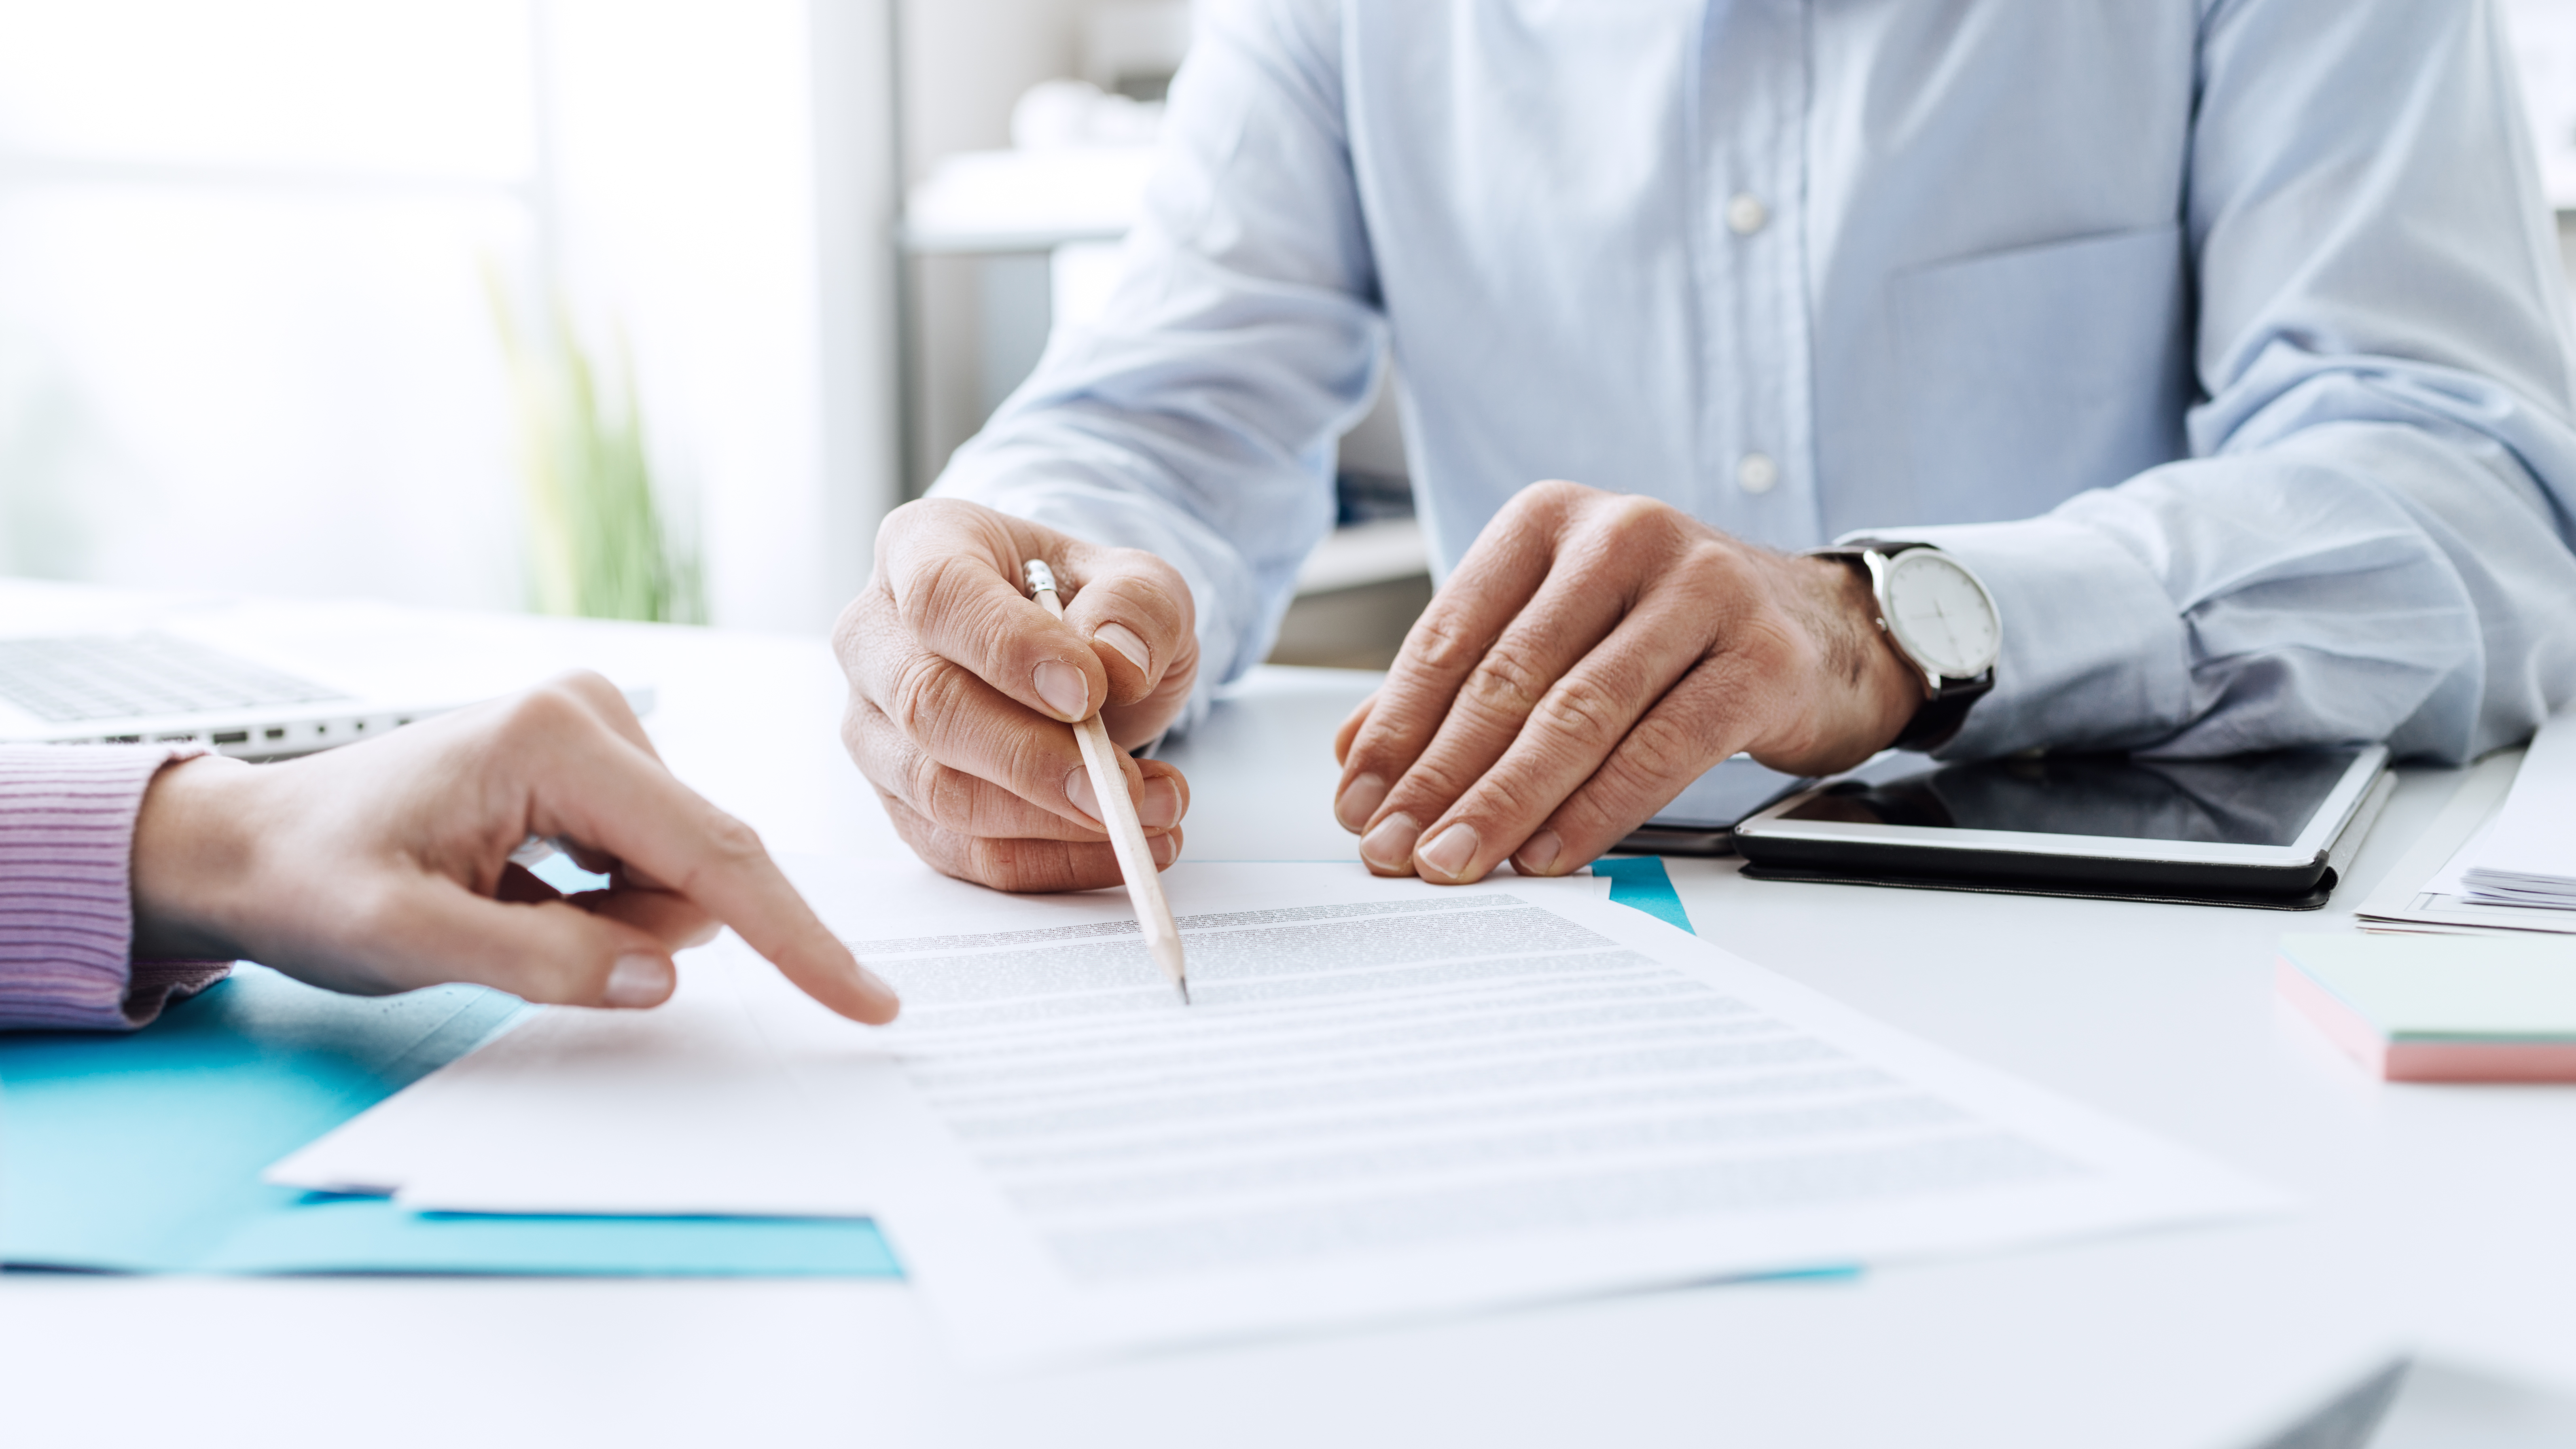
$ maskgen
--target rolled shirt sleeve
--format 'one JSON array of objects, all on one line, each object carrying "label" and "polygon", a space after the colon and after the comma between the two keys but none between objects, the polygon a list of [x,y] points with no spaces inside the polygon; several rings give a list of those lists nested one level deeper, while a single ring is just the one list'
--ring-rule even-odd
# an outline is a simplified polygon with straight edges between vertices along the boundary
[{"label": "rolled shirt sleeve", "polygon": [[1257,664],[1292,594],[1297,568],[1333,523],[1333,442],[1357,419],[1378,381],[1386,333],[1345,141],[1333,36],[1314,6],[1219,4],[1202,7],[1190,60],[1174,84],[1163,152],[1138,226],[1127,240],[1121,282],[1102,324],[1056,332],[1035,374],[952,459],[933,492],[975,501],[1093,541],[1148,549],[1177,567],[1193,591],[1203,670],[1188,720],[1203,713],[1210,689]]},{"label": "rolled shirt sleeve", "polygon": [[148,1024],[169,1004],[222,978],[230,963],[205,961],[134,962],[131,866],[134,829],[145,792],[162,766],[201,751],[142,747],[74,746],[70,747],[0,747],[0,1029],[122,1030]]},{"label": "rolled shirt sleeve", "polygon": [[1883,531],[1953,550],[1985,578],[2006,620],[1996,685],[1943,753],[1967,758],[2041,746],[2206,755],[2335,741],[2388,740],[2396,753],[2457,762],[2521,738],[2576,688],[2576,555],[2570,552],[2576,435],[2570,428],[2566,293],[2495,18],[2487,5],[2353,6],[2334,0],[2247,0],[2215,8],[2205,39],[2188,219],[2201,295],[2195,366],[2203,397],[2187,421],[2193,455],[2021,522]]}]

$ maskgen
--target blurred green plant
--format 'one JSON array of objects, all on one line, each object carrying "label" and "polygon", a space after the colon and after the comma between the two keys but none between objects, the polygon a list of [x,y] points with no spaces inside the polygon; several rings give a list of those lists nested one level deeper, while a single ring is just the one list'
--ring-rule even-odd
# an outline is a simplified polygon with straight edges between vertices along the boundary
[{"label": "blurred green plant", "polygon": [[600,372],[558,299],[550,298],[535,329],[526,328],[497,267],[486,266],[486,281],[508,368],[517,416],[532,607],[543,614],[695,624],[706,621],[703,582],[692,529],[674,528],[672,501],[656,484],[646,444],[630,358],[620,343],[613,388],[602,388]]}]

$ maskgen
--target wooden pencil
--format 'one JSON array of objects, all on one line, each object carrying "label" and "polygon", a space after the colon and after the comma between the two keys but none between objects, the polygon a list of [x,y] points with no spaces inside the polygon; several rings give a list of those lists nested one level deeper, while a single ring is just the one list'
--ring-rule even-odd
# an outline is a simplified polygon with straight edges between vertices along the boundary
[{"label": "wooden pencil", "polygon": [[[1159,881],[1158,869],[1129,792],[1119,754],[1097,712],[1072,726],[1101,813],[1102,827],[1108,834],[1150,955],[1175,984],[1185,1005],[1189,1000],[1185,957],[1177,928]],[[1051,570],[1043,561],[1030,560],[1025,563],[1026,582],[1031,595],[1057,619],[1065,614]]]}]

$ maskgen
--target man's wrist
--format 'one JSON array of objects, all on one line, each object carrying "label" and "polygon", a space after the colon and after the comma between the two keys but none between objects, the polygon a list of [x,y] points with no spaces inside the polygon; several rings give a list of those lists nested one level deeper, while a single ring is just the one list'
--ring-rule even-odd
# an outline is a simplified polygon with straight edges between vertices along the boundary
[{"label": "man's wrist", "polygon": [[1841,686],[1847,728],[1836,732],[1845,738],[1840,753],[1854,756],[1838,768],[1847,768],[1888,747],[1905,730],[1926,700],[1922,675],[1896,648],[1879,624],[1879,606],[1866,571],[1834,557],[1800,558],[1800,566],[1811,570],[1833,631],[1825,665]]}]

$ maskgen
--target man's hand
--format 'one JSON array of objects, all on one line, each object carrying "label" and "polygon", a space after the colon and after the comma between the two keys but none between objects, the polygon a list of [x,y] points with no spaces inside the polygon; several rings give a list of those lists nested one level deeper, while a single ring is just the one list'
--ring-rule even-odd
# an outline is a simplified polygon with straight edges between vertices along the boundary
[{"label": "man's hand", "polygon": [[[1113,741],[1126,750],[1154,739],[1179,714],[1193,685],[1198,661],[1193,600],[1176,570],[1150,553],[1094,545],[969,502],[936,499],[913,502],[890,514],[878,535],[874,578],[841,615],[834,642],[851,685],[843,741],[909,845],[931,865],[953,876],[1013,891],[1079,890],[1114,885],[1121,879],[1070,724],[1099,711]],[[1180,771],[1159,761],[1125,762],[1128,786],[1160,867],[1177,859],[1189,796]],[[1048,562],[1064,590],[1065,619],[1059,623],[1022,591],[1022,565],[1031,558]]]},{"label": "man's hand", "polygon": [[[595,674],[574,673],[521,696],[451,713],[342,750],[263,767],[207,756],[163,768],[146,793],[134,840],[135,954],[139,959],[250,958],[323,988],[374,996],[459,980],[494,987],[540,1003],[639,1008],[663,1002],[677,985],[672,953],[729,925],[807,994],[843,1016],[879,1025],[895,1017],[897,1000],[814,915],[745,826],[682,785],[664,767],[617,689]],[[508,858],[531,834],[566,841],[584,868],[611,876],[607,889],[565,897]]]},{"label": "man's hand", "polygon": [[1451,884],[1478,880],[1508,858],[1522,874],[1559,875],[1588,863],[1667,803],[1705,770],[1740,750],[1785,773],[1818,774],[1851,767],[1894,740],[1921,704],[1925,687],[1877,632],[1874,601],[1862,576],[1841,562],[1784,556],[1739,542],[1660,502],[1551,481],[1527,488],[1489,524],[1409,635],[1385,685],[1342,726],[1335,745],[1344,767],[1335,809],[1373,871]]}]

